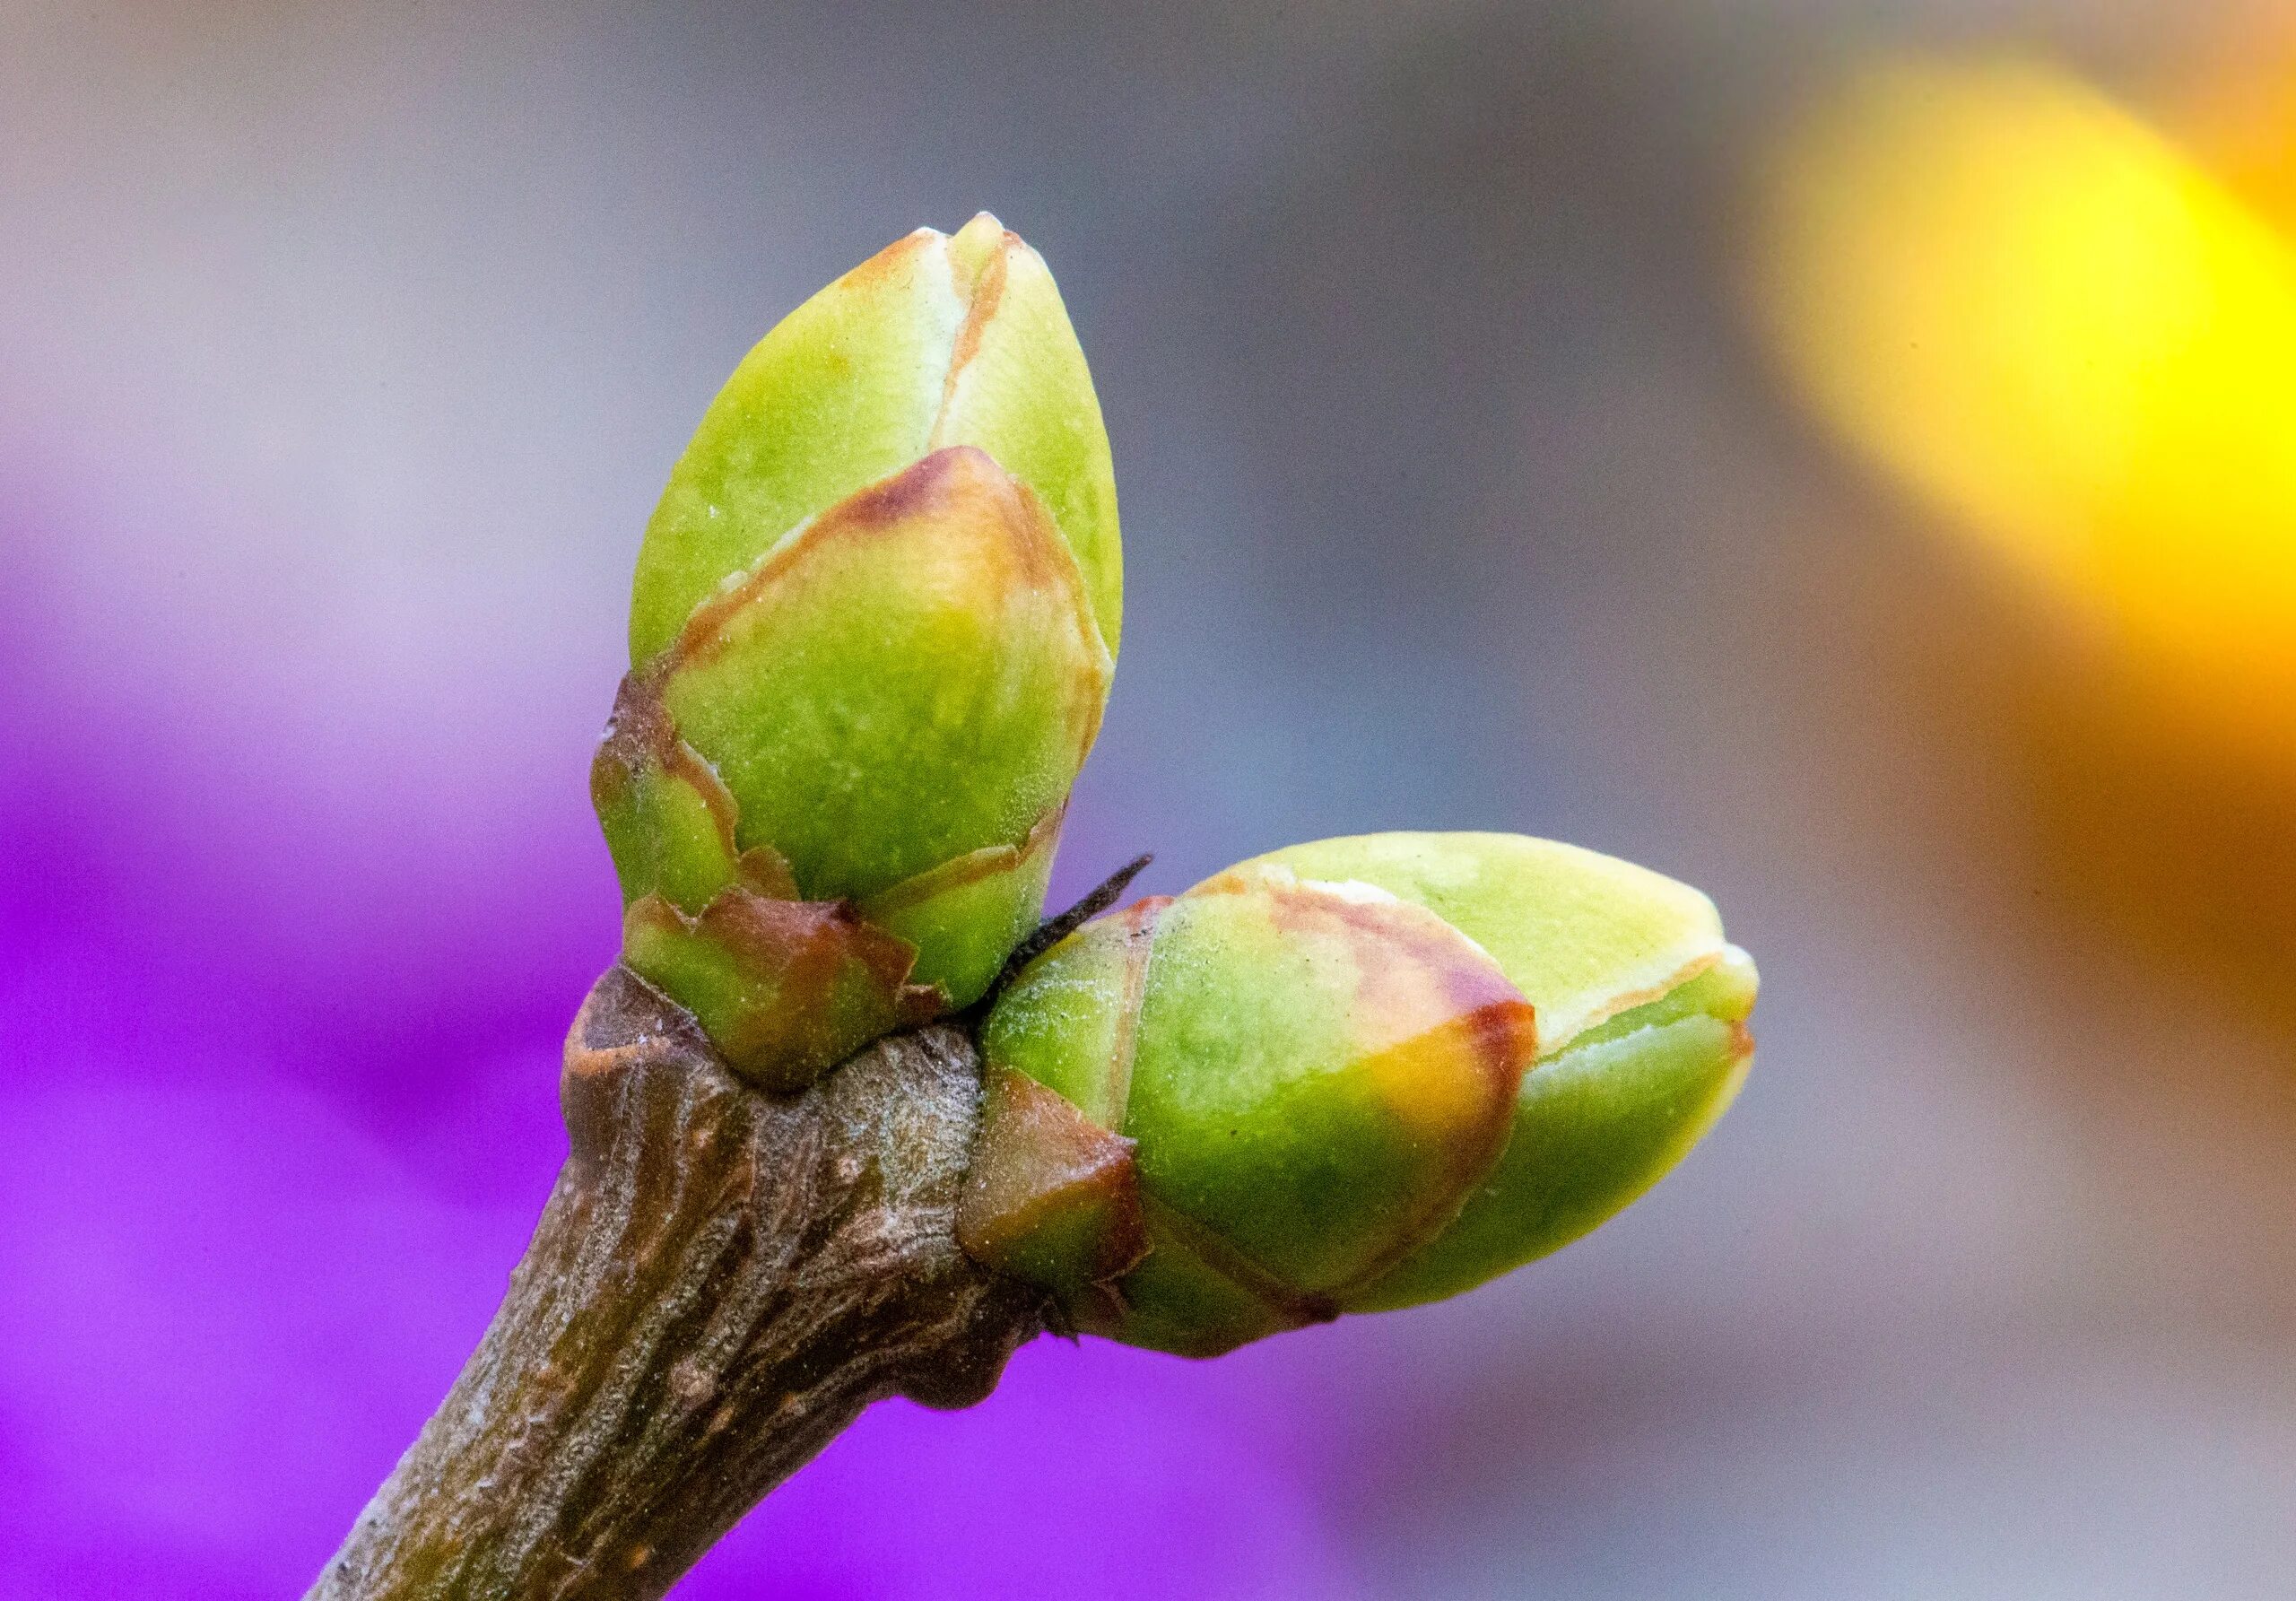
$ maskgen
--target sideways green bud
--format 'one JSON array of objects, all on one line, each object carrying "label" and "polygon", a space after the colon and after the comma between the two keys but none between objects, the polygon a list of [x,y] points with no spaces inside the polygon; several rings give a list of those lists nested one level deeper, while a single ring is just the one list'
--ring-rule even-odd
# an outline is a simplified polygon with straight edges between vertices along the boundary
[{"label": "sideways green bud", "polygon": [[[673,478],[641,551],[633,602],[633,658],[593,772],[593,795],[626,901],[624,962],[695,1013],[735,1067],[771,1088],[797,1087],[891,1028],[978,998],[1038,920],[1068,792],[1097,732],[1109,688],[1120,578],[1108,446],[1081,352],[1041,259],[984,214],[953,239],[921,231],[822,292],[761,342],[713,405]],[[803,916],[758,901],[802,903]],[[805,960],[775,945],[796,938]]]},{"label": "sideways green bud", "polygon": [[[1079,1325],[1154,1348],[1206,1355],[1278,1329],[1330,1318],[1448,1221],[1505,1145],[1519,1081],[1536,1048],[1532,1008],[1492,958],[1437,915],[1379,892],[1357,892],[1251,871],[1248,864],[1169,900],[1152,900],[1088,925],[1040,957],[996,1003],[982,1034],[992,1082],[984,1134],[960,1219],[960,1238],[977,1256],[1052,1287]],[[1074,1158],[1044,1162],[1038,1145],[1041,1111],[1024,1123],[1007,1115],[1025,1083],[1057,1093],[1105,1142],[1089,1185],[1078,1188]],[[1111,1170],[1119,1150],[1132,1157],[1133,1211]]]},{"label": "sideways green bud", "polygon": [[1170,901],[1148,901],[1087,925],[1038,959],[996,1003],[981,1036],[990,1074],[987,1118],[959,1221],[960,1239],[976,1257],[1045,1285],[1076,1326],[1152,1348],[1204,1356],[1298,1324],[1452,1294],[1567,1242],[1639,1195],[1712,1123],[1744,1075],[1753,973],[1695,890],[1593,852],[1510,836],[1398,834],[1321,842],[1246,862]]}]

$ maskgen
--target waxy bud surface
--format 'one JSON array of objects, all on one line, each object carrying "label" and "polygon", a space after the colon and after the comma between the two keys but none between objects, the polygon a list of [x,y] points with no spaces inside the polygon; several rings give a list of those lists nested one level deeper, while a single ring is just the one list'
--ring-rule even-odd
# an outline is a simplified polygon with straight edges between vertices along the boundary
[{"label": "waxy bud surface", "polygon": [[987,1114],[959,1233],[977,1257],[1047,1285],[1074,1324],[1135,1344],[1204,1356],[1292,1326],[1452,1294],[1563,1244],[1623,1206],[1683,1154],[1728,1102],[1748,1060],[1752,967],[1724,941],[1710,902],[1687,886],[1595,853],[1512,835],[1391,834],[1320,842],[1246,862],[1170,901],[1148,900],[1086,926],[1038,959],[996,1002],[981,1036],[990,1075]]},{"label": "waxy bud surface", "polygon": [[977,999],[1038,920],[1068,790],[1096,735],[1109,689],[1120,594],[1118,531],[1106,439],[1080,349],[1041,259],[984,213],[952,239],[924,231],[897,243],[800,308],[754,349],[708,412],[649,527],[633,588],[631,669],[593,771],[593,796],[625,894],[625,962],[692,1011],[735,1067],[770,1089],[796,1089],[883,1032]]}]

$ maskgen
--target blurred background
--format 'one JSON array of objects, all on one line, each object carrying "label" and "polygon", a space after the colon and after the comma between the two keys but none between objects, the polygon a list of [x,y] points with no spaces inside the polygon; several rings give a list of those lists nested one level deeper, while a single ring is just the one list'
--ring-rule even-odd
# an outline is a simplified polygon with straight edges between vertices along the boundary
[{"label": "blurred background", "polygon": [[2296,1594],[2296,23],[2267,0],[1709,0],[643,8],[122,3],[0,8],[0,1594],[246,1598],[298,1594],[447,1387],[488,1318],[563,1151],[553,1081],[563,1026],[614,946],[616,896],[584,779],[617,675],[636,538],[685,433],[744,348],[802,297],[902,232],[992,208],[1048,254],[1091,353],[1117,450],[1128,558],[1127,642],[1110,717],[1072,814],[1057,898],[1148,848],[1157,892],[1286,841],[1389,826],[1500,828],[1574,839],[1704,886],[1765,971],[1755,1075],[1718,1133],[1640,1207],[1553,1260],[1446,1306],[1290,1335],[1213,1364],[1040,1341],[973,1412],[883,1405],[724,1542],[679,1592],[694,1597],[2222,1598]]}]

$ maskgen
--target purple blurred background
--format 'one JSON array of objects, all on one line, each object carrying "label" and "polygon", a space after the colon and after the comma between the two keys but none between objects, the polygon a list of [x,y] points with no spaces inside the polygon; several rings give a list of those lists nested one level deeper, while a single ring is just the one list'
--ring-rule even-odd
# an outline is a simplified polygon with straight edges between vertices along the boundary
[{"label": "purple blurred background", "polygon": [[564,1023],[615,943],[615,896],[584,779],[617,674],[636,536],[683,439],[741,351],[801,297],[904,231],[991,207],[1048,254],[1091,352],[1117,448],[1128,567],[1126,649],[1109,722],[1072,814],[1057,898],[1147,848],[1158,892],[1285,841],[1382,827],[1490,827],[1565,837],[1648,862],[1708,888],[1765,971],[1755,1076],[1718,1134],[1641,1206],[1564,1256],[1444,1307],[1288,1336],[1213,1365],[1040,1341],[973,1412],[881,1406],[703,1562],[682,1597],[2271,1597],[2296,1587],[2296,779],[2259,779],[2092,702],[2018,596],[1830,443],[1778,384],[1735,297],[1743,170],[1785,107],[1875,42],[2016,39],[2139,99],[2224,43],[2179,4],[1645,1],[1577,7],[1335,0],[1310,6],[658,8],[126,4],[0,9],[0,1595],[223,1598],[299,1594],[441,1394],[484,1325],[562,1154],[553,1077]]}]

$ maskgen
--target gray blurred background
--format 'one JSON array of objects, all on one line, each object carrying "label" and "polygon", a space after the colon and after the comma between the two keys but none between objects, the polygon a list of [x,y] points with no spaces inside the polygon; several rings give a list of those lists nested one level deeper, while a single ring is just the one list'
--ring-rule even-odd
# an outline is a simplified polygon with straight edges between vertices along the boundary
[{"label": "gray blurred background", "polygon": [[[1156,892],[1290,840],[1392,826],[1499,828],[1566,838],[1646,862],[1708,889],[1764,972],[1754,1076],[1718,1134],[1639,1208],[1559,1258],[1457,1303],[1285,1337],[1222,1373],[1054,1349],[1015,1372],[1048,1414],[1119,1394],[1257,1396],[1242,1444],[1206,1421],[1204,1452],[1258,1450],[1292,1545],[1254,1545],[1248,1505],[1143,1532],[1072,1593],[1461,1597],[2274,1597],[2296,1588],[2296,1035],[2287,988],[2294,795],[2098,709],[2013,587],[1837,448],[1779,381],[1741,305],[1748,163],[1795,105],[1873,48],[2014,46],[2146,107],[2213,68],[2255,19],[2172,3],[1354,4],[568,7],[135,4],[0,11],[0,479],[12,502],[15,666],[89,727],[199,730],[149,783],[83,765],[147,878],[202,850],[233,857],[229,960],[325,990],[326,930],[381,919],[405,949],[456,952],[487,909],[583,930],[543,940],[504,1040],[549,1041],[613,933],[579,780],[616,676],[635,536],[700,408],[748,344],[803,296],[908,229],[993,209],[1051,261],[1091,359],[1116,448],[1128,567],[1126,651],[1109,720],[1075,805],[1057,894],[1149,848]],[[926,1484],[843,1536],[822,1595],[995,1594],[973,1569],[886,1557]],[[136,1469],[47,1456],[38,1397],[68,1362],[23,1346],[10,1359],[21,1482],[62,1501]],[[436,1130],[315,1069],[312,1093],[385,1149]],[[999,1403],[929,1428],[948,1474],[996,1471]],[[244,1511],[242,1542],[317,1561],[357,1496],[282,1534]],[[8,777],[29,795],[67,733],[25,711]],[[813,1594],[754,1529],[739,1595]],[[391,981],[452,996],[474,958],[404,956]],[[475,1324],[394,1402],[407,1438]],[[1194,1472],[1191,1446],[1107,1485],[1120,1499]],[[1054,1478],[1085,1440],[1013,1453]],[[397,839],[444,887],[416,895]],[[301,1444],[256,1456],[291,1478]],[[20,1308],[24,1341],[64,1337]]]}]

